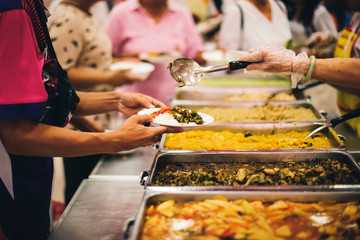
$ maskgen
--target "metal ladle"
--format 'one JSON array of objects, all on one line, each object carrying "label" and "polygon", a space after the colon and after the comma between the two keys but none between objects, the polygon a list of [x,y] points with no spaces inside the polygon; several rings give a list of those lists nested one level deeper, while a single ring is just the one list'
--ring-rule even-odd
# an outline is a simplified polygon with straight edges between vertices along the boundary
[{"label": "metal ladle", "polygon": [[333,119],[328,123],[322,126],[317,128],[314,130],[309,134],[305,137],[305,139],[310,137],[316,133],[322,130],[323,129],[330,127],[334,128],[337,125],[341,123],[350,119],[352,119],[360,116],[360,108],[358,108],[344,115]]},{"label": "metal ladle", "polygon": [[169,64],[168,68],[172,77],[178,82],[180,87],[194,85],[198,84],[203,76],[207,73],[226,70],[231,70],[229,71],[236,70],[246,68],[250,64],[256,62],[236,61],[232,61],[227,64],[214,66],[202,67],[195,61],[193,59],[185,58],[178,58]]}]

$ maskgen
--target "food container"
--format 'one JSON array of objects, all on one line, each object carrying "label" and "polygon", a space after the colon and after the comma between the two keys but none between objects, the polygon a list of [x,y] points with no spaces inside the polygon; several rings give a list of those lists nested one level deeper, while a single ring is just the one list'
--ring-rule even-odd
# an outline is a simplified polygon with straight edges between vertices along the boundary
[{"label": "food container", "polygon": [[207,74],[200,82],[197,86],[228,87],[232,87],[265,86],[286,86],[291,87],[291,81],[289,76],[282,74],[274,73],[276,74],[254,74],[256,73],[249,74],[241,70],[236,71],[231,71],[224,74],[224,72],[216,72]]},{"label": "food container", "polygon": [[[261,108],[257,111],[261,111],[259,115],[263,120],[259,119],[257,120],[241,121],[241,123],[247,123],[251,122],[255,123],[264,122],[270,123],[289,122],[302,122],[306,123],[323,122],[327,121],[323,114],[314,107],[311,103],[303,102],[288,102],[270,103],[271,108],[268,106],[269,102],[257,102],[259,103],[251,102],[233,102],[235,103],[200,101],[178,100],[174,100],[172,103],[173,105],[189,109],[198,109],[204,107],[224,108],[224,113],[226,113],[226,110],[238,108],[248,108],[250,109],[258,106]],[[316,119],[292,120],[273,120],[270,118],[280,116],[280,114],[269,114],[268,120],[266,120],[266,114],[261,112],[267,111],[271,111],[273,109],[272,106],[275,108],[280,107],[291,109],[296,114],[301,115],[300,110],[295,109],[303,108],[308,109],[312,112]],[[236,122],[226,122],[228,123],[221,122],[216,122],[216,116],[212,116],[215,118],[215,123],[213,125],[233,124]],[[252,112],[256,115],[256,109]],[[236,111],[232,111],[232,115],[234,115]],[[252,113],[250,110],[248,113]],[[210,111],[208,114],[211,115]],[[200,112],[202,110],[197,110]],[[232,118],[235,116],[231,116]]]},{"label": "food container", "polygon": [[[243,133],[245,134],[249,132],[258,135],[262,134],[267,135],[280,133],[284,133],[286,134],[292,131],[301,132],[310,132],[323,125],[322,124],[288,123],[241,123],[237,124],[232,124],[212,125],[200,127],[199,126],[198,130],[210,130],[215,132],[220,131],[228,130],[234,133]],[[316,148],[300,149],[296,148],[290,149],[291,148],[281,149],[274,149],[274,151],[282,150],[287,151],[291,150],[296,152],[301,151],[311,151],[318,150],[327,151],[342,150],[347,149],[345,145],[336,134],[334,130],[330,128],[326,128],[320,131],[322,133],[326,136],[330,143],[332,147],[328,148]],[[161,139],[160,143],[157,147],[160,151],[164,152],[169,151],[174,151],[174,149],[169,149],[165,148],[164,144],[166,140],[167,134],[164,134]],[[251,149],[245,150],[241,149],[237,149],[227,150],[230,152],[238,151],[245,152],[259,151],[259,152],[263,151],[268,152],[273,150],[271,149],[260,149]],[[199,151],[218,152],[218,150],[190,150],[193,152]],[[184,150],[175,150],[180,152],[183,151],[189,151],[189,149]],[[221,142],[221,139],[213,139],[219,142]]]},{"label": "food container", "polygon": [[[225,87],[217,86],[219,87],[199,86],[193,86],[187,87],[177,88],[175,98],[175,100],[182,100],[205,101],[211,101],[224,102],[231,97],[236,96],[243,94],[258,94],[265,93],[270,94],[281,91],[287,91],[291,92],[290,86],[257,86],[249,87],[251,86],[239,87]],[[272,100],[272,102],[307,102],[310,100],[304,95],[303,91],[298,91],[293,93],[296,100],[286,101],[276,100]],[[258,99],[260,100],[249,100],[249,102],[268,102],[270,101]]]},{"label": "food container", "polygon": [[[245,153],[235,152],[231,153],[227,152],[219,152],[215,153],[203,152],[185,152],[181,153],[177,152],[157,153],[150,170],[142,174],[141,182],[148,190],[163,191],[173,191],[170,189],[202,191],[207,190],[273,190],[307,190],[340,189],[360,189],[360,165],[354,159],[347,151],[317,152],[311,152],[307,151],[299,152],[289,152],[279,151],[277,152],[255,152]],[[252,177],[249,175],[241,182],[234,181],[232,174],[239,169],[241,164],[256,164],[270,169],[281,165],[292,164],[298,170],[293,170],[291,166],[287,169],[289,174],[296,174],[290,178],[284,177],[284,182],[298,182],[298,184],[288,185],[277,185],[269,183],[258,184],[251,182],[246,186],[246,182]],[[316,183],[313,177],[317,177],[320,172],[316,171],[310,173],[305,179],[314,180],[314,185],[310,182],[304,183],[296,179],[300,168],[306,170],[312,170],[309,168],[317,168],[322,167],[321,160],[333,159],[347,166],[346,172],[354,171],[350,177],[343,174],[344,178],[340,180],[348,184],[338,184],[336,179],[333,180],[333,184],[318,184],[324,182],[334,177],[339,177],[343,172],[339,165],[328,168],[324,166],[320,171],[326,175]],[[199,183],[213,179],[216,183],[205,186],[185,184],[172,186],[164,186],[156,181],[160,172],[167,174],[169,173],[167,166],[174,166],[180,174],[173,178],[164,176],[160,179],[179,181],[178,179],[190,179],[194,180],[195,175],[187,175],[186,172],[200,171],[198,169],[205,169],[197,175],[203,179],[196,182]],[[219,174],[223,175],[226,181],[231,181],[239,185],[230,184],[221,186],[216,184],[223,183],[222,178],[219,182],[215,179]],[[264,176],[271,179],[277,179],[282,169],[279,169],[275,175],[265,173]],[[208,171],[217,176],[207,178],[200,174]],[[231,166],[221,171],[211,171],[219,168],[219,164]],[[307,161],[313,166],[307,168],[303,166],[298,166]],[[350,183],[358,181],[359,183],[355,184]],[[270,163],[272,167],[266,166]]]},{"label": "food container", "polygon": [[[338,203],[355,202],[360,199],[360,191],[328,191],[323,191],[245,191],[208,191],[196,192],[192,191],[176,192],[172,192],[164,193],[166,192],[146,191],[145,193],[134,224],[130,238],[132,240],[136,240],[141,239],[142,232],[146,221],[146,211],[150,206],[170,200],[174,200],[175,202],[184,203],[196,201],[202,201],[208,199],[214,199],[215,196],[220,196],[224,197],[230,201],[242,200],[251,201],[260,201],[263,203],[269,203],[280,200],[298,203],[316,203],[324,201],[330,201]],[[321,217],[321,210],[316,210],[313,215],[315,220],[327,220],[320,218],[315,218],[315,216]],[[240,224],[236,224],[237,228],[247,228]],[[355,225],[350,225],[349,228],[354,227],[356,228],[356,222]],[[289,223],[290,219],[287,219],[285,224]],[[220,224],[218,224],[218,229],[220,228]],[[358,203],[353,203],[357,206]],[[325,223],[319,223],[320,225]],[[344,239],[350,239],[345,237]],[[345,226],[346,224],[341,225]]]}]

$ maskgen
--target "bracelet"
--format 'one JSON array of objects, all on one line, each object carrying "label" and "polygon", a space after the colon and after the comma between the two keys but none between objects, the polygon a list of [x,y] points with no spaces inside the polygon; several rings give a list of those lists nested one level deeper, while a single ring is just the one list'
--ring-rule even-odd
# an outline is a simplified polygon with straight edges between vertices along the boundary
[{"label": "bracelet", "polygon": [[305,78],[304,77],[304,82],[305,82],[309,81],[313,72],[315,65],[315,56],[313,55],[311,56],[310,57],[310,66]]}]

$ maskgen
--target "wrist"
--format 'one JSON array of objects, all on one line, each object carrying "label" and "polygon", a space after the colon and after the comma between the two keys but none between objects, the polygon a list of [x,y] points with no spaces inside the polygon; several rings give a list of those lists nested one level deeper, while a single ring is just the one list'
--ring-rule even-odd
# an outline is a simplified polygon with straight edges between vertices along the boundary
[{"label": "wrist", "polygon": [[305,76],[307,73],[309,69],[310,65],[310,59],[299,59],[295,58],[293,61],[293,70],[292,72],[301,74]]},{"label": "wrist", "polygon": [[305,75],[304,82],[305,82],[309,81],[312,75],[315,65],[315,56],[311,55],[313,56],[310,56],[310,63],[307,74]]}]

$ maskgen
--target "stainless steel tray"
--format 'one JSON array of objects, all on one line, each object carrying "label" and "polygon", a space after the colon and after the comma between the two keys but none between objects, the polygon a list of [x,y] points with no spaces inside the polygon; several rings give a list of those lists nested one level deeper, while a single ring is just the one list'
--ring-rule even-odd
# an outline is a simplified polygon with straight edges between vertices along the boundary
[{"label": "stainless steel tray", "polygon": [[[234,108],[239,107],[246,108],[250,108],[258,106],[265,106],[269,102],[231,102],[233,103],[225,102],[203,101],[181,100],[172,101],[173,106],[178,106],[190,109],[196,109],[200,107],[211,107]],[[303,102],[273,102],[277,106],[289,106],[293,108],[298,108],[302,107],[311,110],[317,119],[315,120],[293,121],[261,121],[261,123],[269,123],[292,122],[302,122],[306,123],[323,122],[327,121],[323,114],[314,107],[311,103]],[[221,125],[225,123],[214,122],[217,125]],[[247,122],[248,123],[253,123],[256,121]],[[245,124],[246,122],[240,122]],[[230,124],[235,124],[233,123],[227,123]],[[260,122],[259,120],[255,122]]]},{"label": "stainless steel tray", "polygon": [[[310,132],[323,125],[323,123],[315,123],[311,124],[307,123],[252,123],[218,124],[214,124],[206,126],[199,127],[198,130],[207,130],[218,131],[229,130],[235,132],[244,132],[244,133],[249,131],[254,134],[266,134],[285,133],[291,131],[310,131]],[[342,150],[346,149],[346,146],[338,141],[336,134],[334,130],[330,128],[326,128],[320,131],[320,132],[324,133],[330,141],[333,147],[334,148],[308,149],[281,149],[279,150],[292,151],[316,151],[321,150],[325,151]],[[170,151],[175,151],[170,149],[165,149],[164,144],[167,134],[163,134],[161,139],[159,145],[155,146],[159,149],[158,150],[163,152]],[[243,152],[262,151],[268,152],[273,150],[266,150],[254,149],[252,150],[230,150],[229,152],[239,151]],[[207,150],[193,150],[190,152],[203,152]],[[206,152],[217,152],[219,151],[213,150],[209,150]],[[178,150],[178,152],[187,151],[191,151],[189,150]],[[273,151],[280,151],[277,149]]]},{"label": "stainless steel tray", "polygon": [[222,195],[231,201],[233,200],[244,199],[248,201],[252,201],[259,200],[265,202],[270,202],[280,200],[286,200],[296,202],[309,202],[330,201],[343,202],[358,201],[360,198],[360,191],[275,191],[264,191],[260,192],[254,191],[234,191],[230,192],[226,191],[220,191],[214,192],[210,191],[196,192],[192,191],[176,192],[168,192],[168,193],[152,191],[147,191],[145,193],[134,224],[132,233],[130,236],[130,240],[140,239],[141,237],[143,226],[145,222],[146,210],[150,205],[152,205],[169,200],[174,200],[180,202],[200,201],[207,199],[211,199],[218,195]]},{"label": "stainless steel tray", "polygon": [[214,163],[244,163],[257,162],[261,163],[278,162],[286,162],[290,161],[295,162],[300,162],[308,160],[323,159],[335,159],[345,164],[357,174],[357,177],[360,181],[360,166],[348,151],[312,152],[302,151],[304,152],[258,152],[244,153],[236,152],[232,153],[226,152],[217,152],[216,154],[207,152],[187,153],[172,152],[162,153],[158,152],[153,162],[151,169],[142,175],[141,183],[147,187],[145,189],[159,191],[167,191],[174,188],[181,191],[192,190],[196,191],[213,190],[222,190],[226,191],[231,190],[258,190],[262,191],[271,190],[308,190],[331,189],[350,189],[357,188],[360,192],[360,184],[351,184],[315,185],[301,185],[259,186],[176,186],[161,186],[156,184],[155,181],[158,172],[164,169],[167,164],[174,164],[178,163],[181,167],[181,163],[201,163],[205,164]]},{"label": "stainless steel tray", "polygon": [[[178,100],[183,100],[206,101],[217,101],[224,102],[224,98],[225,99],[234,95],[237,95],[245,93],[267,93],[271,94],[279,91],[286,90],[291,90],[290,86],[272,86],[242,87],[222,87],[198,86],[194,87],[188,87],[178,88],[176,92],[175,99]],[[303,92],[298,92],[294,94],[296,101],[282,101],[272,100],[272,102],[308,102],[309,100],[304,94]],[[267,102],[269,101],[260,100],[258,101],[248,101],[251,102]]]}]

